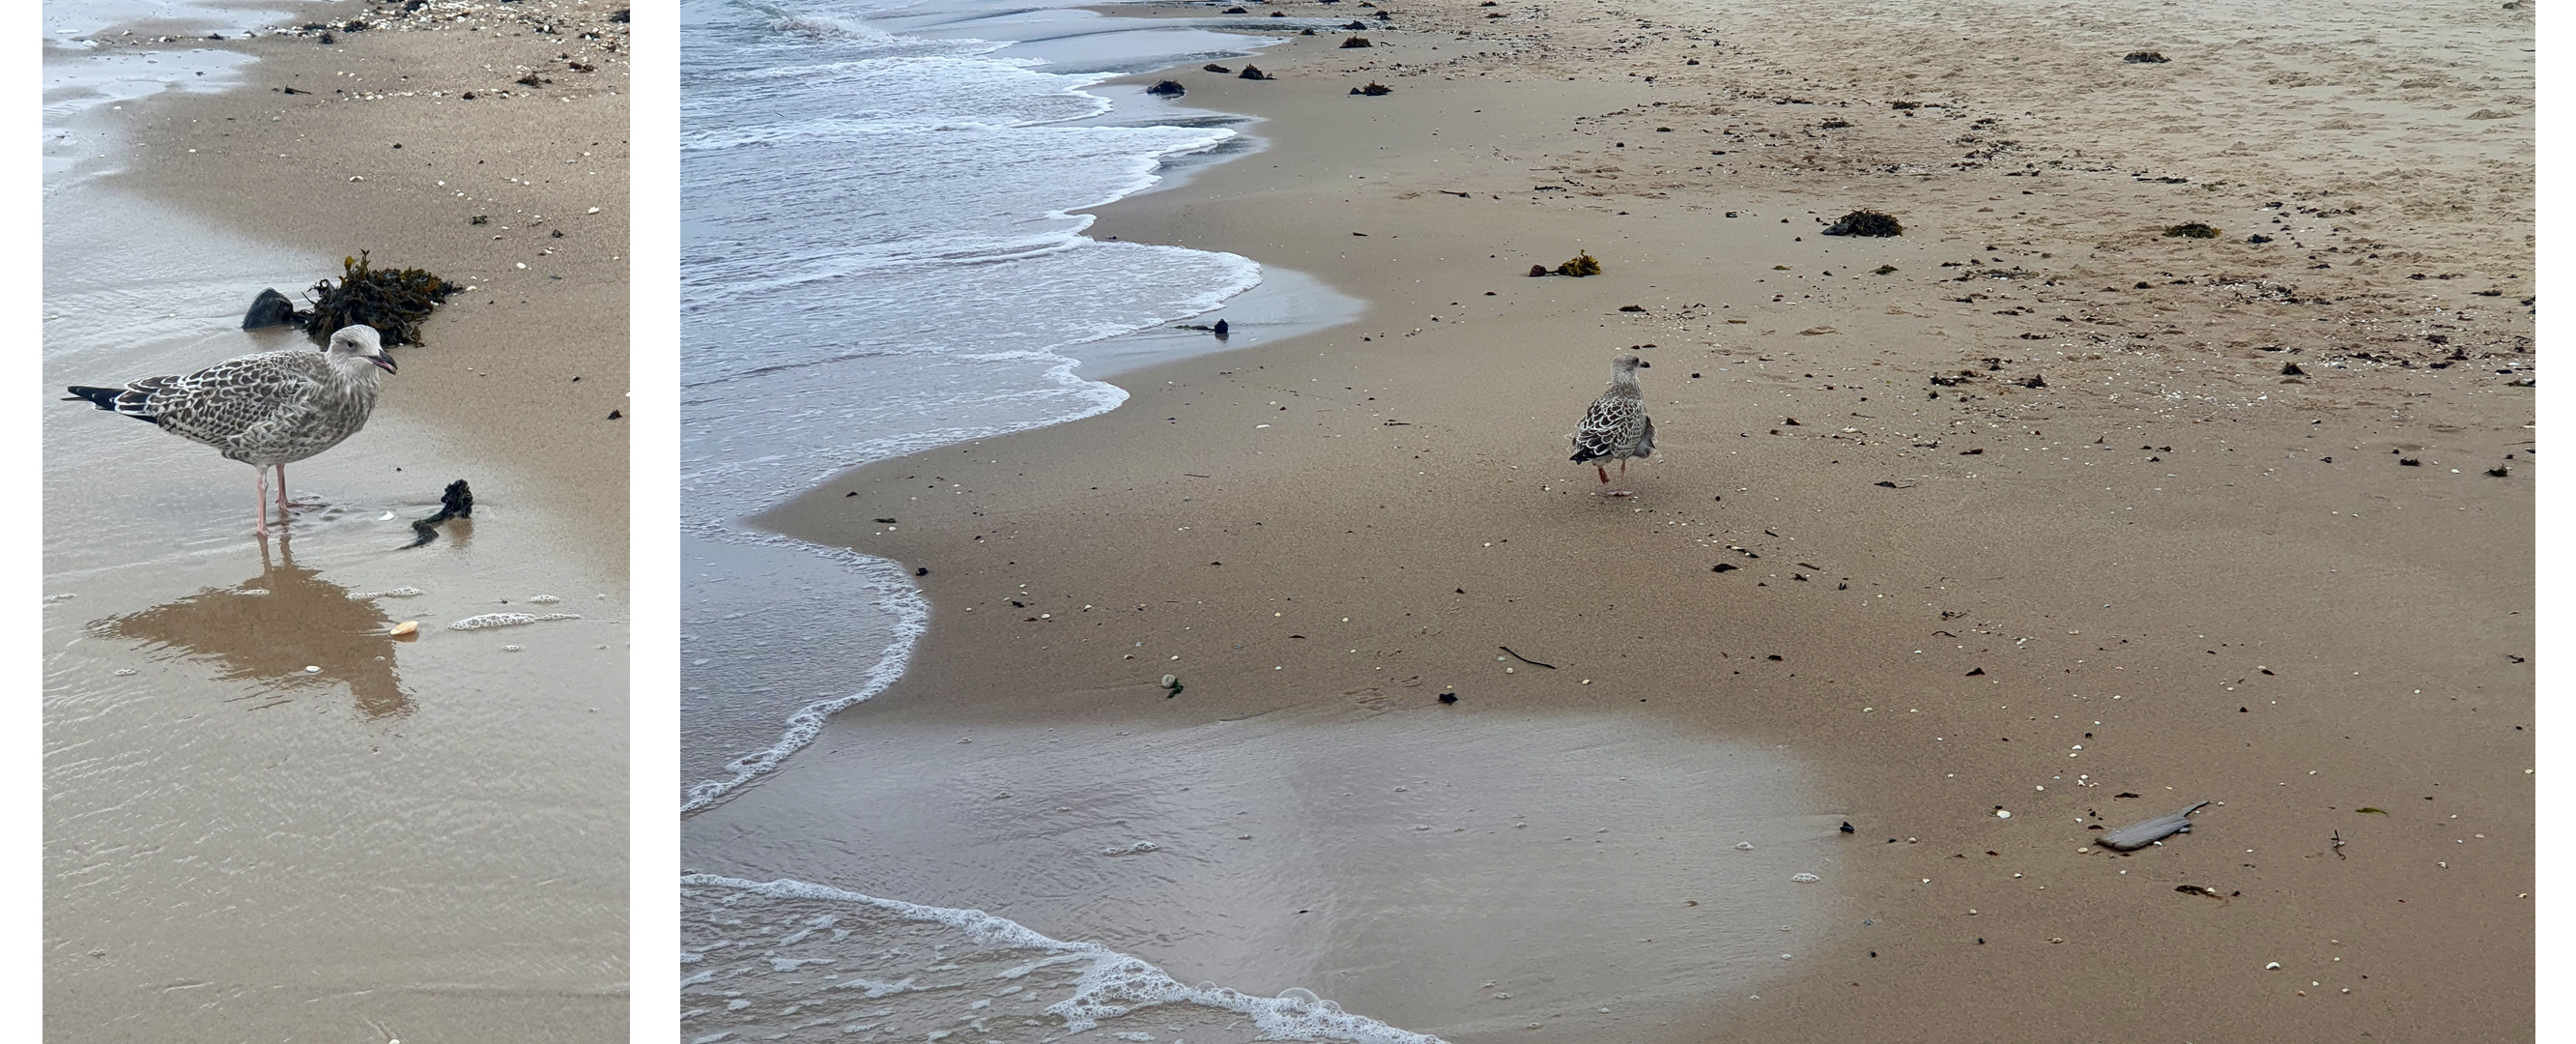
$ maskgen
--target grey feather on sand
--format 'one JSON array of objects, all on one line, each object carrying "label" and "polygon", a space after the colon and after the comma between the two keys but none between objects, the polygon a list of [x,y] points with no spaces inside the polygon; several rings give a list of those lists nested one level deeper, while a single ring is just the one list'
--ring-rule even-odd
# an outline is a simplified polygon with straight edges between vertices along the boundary
[{"label": "grey feather on sand", "polygon": [[[1654,450],[1654,432],[1635,370],[1651,366],[1633,354],[1621,354],[1613,358],[1611,385],[1592,403],[1576,430],[1567,436],[1575,451],[1570,460],[1577,463],[1594,462],[1603,485],[1612,481],[1601,460],[1618,459],[1623,481],[1628,460],[1650,458]],[[1632,491],[1621,489],[1607,494],[1614,497],[1632,496]]]},{"label": "grey feather on sand", "polygon": [[118,387],[70,386],[71,399],[88,401],[101,409],[152,422],[164,430],[217,449],[223,457],[252,465],[258,477],[258,534],[267,535],[267,480],[274,467],[281,522],[290,508],[282,467],[320,454],[355,434],[366,424],[378,395],[378,371],[391,374],[396,368],[374,329],[356,324],[336,331],[323,351],[291,350],[240,356],[192,373],[142,378]]}]

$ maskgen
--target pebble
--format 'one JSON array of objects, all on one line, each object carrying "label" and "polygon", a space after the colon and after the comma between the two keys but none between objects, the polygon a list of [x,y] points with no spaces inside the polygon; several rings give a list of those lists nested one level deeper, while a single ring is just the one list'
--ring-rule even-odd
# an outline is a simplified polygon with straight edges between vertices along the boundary
[{"label": "pebble", "polygon": [[1801,872],[1792,876],[1789,880],[1799,883],[1813,883],[1822,880],[1817,874]]}]

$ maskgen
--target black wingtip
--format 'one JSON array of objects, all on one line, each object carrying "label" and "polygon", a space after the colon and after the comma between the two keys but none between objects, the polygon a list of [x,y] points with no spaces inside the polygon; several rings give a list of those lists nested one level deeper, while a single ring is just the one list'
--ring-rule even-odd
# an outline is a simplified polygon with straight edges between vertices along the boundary
[{"label": "black wingtip", "polygon": [[157,422],[153,416],[121,410],[118,404],[119,398],[127,389],[84,386],[70,386],[66,389],[72,394],[63,401],[87,401],[102,410],[118,413],[149,422]]}]

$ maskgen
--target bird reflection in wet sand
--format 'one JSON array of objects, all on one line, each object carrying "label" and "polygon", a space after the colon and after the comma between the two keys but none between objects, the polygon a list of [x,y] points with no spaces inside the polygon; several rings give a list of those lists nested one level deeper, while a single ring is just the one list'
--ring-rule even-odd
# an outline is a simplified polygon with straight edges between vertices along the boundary
[{"label": "bird reflection in wet sand", "polygon": [[394,668],[395,640],[386,633],[391,620],[371,601],[352,598],[348,589],[321,578],[318,570],[296,566],[285,540],[279,539],[273,560],[266,541],[262,541],[263,573],[231,587],[206,589],[165,604],[90,624],[92,633],[215,662],[219,680],[253,685],[254,709],[271,706],[305,693],[345,685],[353,695],[356,708],[369,719],[406,715],[413,709]]}]

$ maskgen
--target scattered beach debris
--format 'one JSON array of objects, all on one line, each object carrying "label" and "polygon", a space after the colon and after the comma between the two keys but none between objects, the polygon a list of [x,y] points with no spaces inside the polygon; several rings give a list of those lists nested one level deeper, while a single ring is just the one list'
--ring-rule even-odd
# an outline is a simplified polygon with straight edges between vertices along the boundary
[{"label": "scattered beach debris", "polygon": [[1230,323],[1226,320],[1220,319],[1210,327],[1210,331],[1215,338],[1222,340],[1229,338],[1230,334]]},{"label": "scattered beach debris", "polygon": [[374,269],[363,250],[356,258],[344,258],[344,275],[336,287],[327,276],[307,292],[313,309],[293,316],[318,343],[349,325],[365,325],[377,330],[387,348],[422,343],[418,325],[431,314],[433,308],[463,288],[420,269]]},{"label": "scattered beach debris", "polygon": [[1256,80],[1274,79],[1270,75],[1262,71],[1256,66],[1247,64],[1241,72],[1237,74],[1239,79]]},{"label": "scattered beach debris", "polygon": [[2191,832],[2191,824],[2188,816],[2211,802],[2202,801],[2175,811],[2106,833],[2097,842],[2104,847],[2122,851],[2139,849],[2174,834]]},{"label": "scattered beach debris", "polygon": [[461,479],[451,482],[445,489],[441,497],[442,509],[435,514],[411,523],[417,535],[415,540],[404,548],[416,548],[430,543],[438,535],[436,527],[452,518],[470,517],[473,506],[473,498],[466,480]]},{"label": "scattered beach debris", "polygon": [[1203,66],[1203,71],[1221,74],[1228,74],[1234,71],[1229,67],[1214,63],[1210,63]]},{"label": "scattered beach debris", "polygon": [[1178,81],[1170,80],[1163,80],[1146,89],[1145,93],[1150,95],[1178,97],[1186,93],[1185,88]]},{"label": "scattered beach debris", "polygon": [[2339,861],[2344,861],[2349,859],[2342,850],[2346,842],[2340,838],[2339,829],[2330,832],[2330,843],[2331,849]]},{"label": "scattered beach debris", "polygon": [[1345,49],[1354,48],[1368,48],[1374,45],[1366,38],[1354,35],[1345,39],[1338,47]]},{"label": "scattered beach debris", "polygon": [[1497,646],[1500,650],[1525,663],[1549,669],[1559,669],[1554,665],[1541,662],[1530,659],[1505,646]]},{"label": "scattered beach debris", "polygon": [[1161,678],[1160,685],[1167,689],[1167,698],[1177,697],[1186,687],[1172,674],[1166,674]]},{"label": "scattered beach debris", "polygon": [[2166,227],[2161,234],[2166,237],[2184,237],[2202,239],[2216,239],[2220,234],[2218,230],[2207,224],[2200,222],[2189,222]]},{"label": "scattered beach debris", "polygon": [[1348,93],[1352,95],[1375,96],[1382,96],[1392,93],[1392,89],[1373,80],[1363,87],[1351,89]]},{"label": "scattered beach debris", "polygon": [[477,615],[449,623],[448,630],[465,631],[527,625],[540,622],[583,618],[577,614],[553,613],[539,615],[522,613],[503,612]]},{"label": "scattered beach debris", "polygon": [[1139,841],[1125,848],[1109,848],[1101,850],[1099,854],[1106,856],[1120,856],[1152,853],[1160,850],[1160,846],[1150,841]]},{"label": "scattered beach debris", "polygon": [[1889,237],[1900,236],[1903,231],[1901,224],[1891,216],[1880,212],[1864,209],[1850,212],[1824,230],[1822,234],[1837,236]]},{"label": "scattered beach debris", "polygon": [[1440,703],[1445,704],[1455,704],[1458,700],[1457,694],[1453,692],[1445,692],[1439,694],[1437,698]]},{"label": "scattered beach debris", "polygon": [[297,315],[291,303],[283,294],[272,288],[262,290],[246,313],[241,325],[244,330],[257,329],[272,326],[293,324]]},{"label": "scattered beach debris", "polygon": [[2383,809],[2369,806],[2365,806],[2355,809],[2357,814],[2377,814],[2385,816],[2390,815]]},{"label": "scattered beach debris", "polygon": [[403,621],[392,626],[387,633],[391,636],[399,637],[413,635],[418,631],[418,621]]},{"label": "scattered beach debris", "polygon": [[1558,266],[1551,272],[1535,265],[1532,272],[1533,276],[1551,274],[1578,277],[1597,275],[1602,272],[1602,265],[1585,251]]},{"label": "scattered beach debris", "polygon": [[2299,367],[2295,362],[2291,362],[2284,365],[2279,374],[2285,376],[2302,376],[2306,375],[2304,370]]},{"label": "scattered beach debris", "polygon": [[1355,31],[1368,29],[1367,23],[1355,20],[1340,27],[1341,28]]},{"label": "scattered beach debris", "polygon": [[1897,267],[1890,264],[1883,264],[1870,274],[1877,275],[1883,275],[1890,274],[1897,271]]},{"label": "scattered beach debris", "polygon": [[2139,50],[2128,53],[2122,60],[2127,63],[2138,64],[2156,64],[2165,63],[2170,60],[2155,50]]},{"label": "scattered beach debris", "polygon": [[2176,886],[2175,891],[2179,893],[2200,895],[2220,900],[2223,903],[2229,901],[2229,897],[2204,886],[2193,884],[2184,884]]},{"label": "scattered beach debris", "polygon": [[1845,834],[1852,834],[1856,833],[1856,828],[1847,821],[1844,821],[1839,828],[1839,832]]},{"label": "scattered beach debris", "polygon": [[1820,876],[1814,873],[1802,872],[1792,875],[1790,881],[1798,883],[1814,883],[1821,880]]},{"label": "scattered beach debris", "polygon": [[2486,475],[2500,478],[2509,476],[2510,472],[2509,466],[2505,465],[2499,465],[2485,471]]}]

